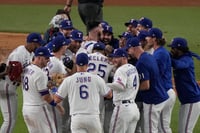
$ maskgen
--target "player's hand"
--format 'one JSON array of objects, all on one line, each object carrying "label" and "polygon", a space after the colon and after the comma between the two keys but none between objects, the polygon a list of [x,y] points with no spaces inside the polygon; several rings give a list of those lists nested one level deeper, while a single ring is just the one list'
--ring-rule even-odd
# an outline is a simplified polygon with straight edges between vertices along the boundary
[{"label": "player's hand", "polygon": [[56,107],[62,116],[63,115],[65,114],[65,110],[64,110],[63,106],[62,106],[59,104],[58,103]]},{"label": "player's hand", "polygon": [[71,6],[67,5],[65,5],[64,9],[67,14],[68,12],[68,15],[71,11]]}]

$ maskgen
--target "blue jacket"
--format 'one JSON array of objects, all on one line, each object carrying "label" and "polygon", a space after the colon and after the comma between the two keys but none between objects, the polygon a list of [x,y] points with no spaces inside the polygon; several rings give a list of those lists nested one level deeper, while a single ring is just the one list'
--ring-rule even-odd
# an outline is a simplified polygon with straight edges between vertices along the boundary
[{"label": "blue jacket", "polygon": [[142,99],[144,103],[149,104],[158,104],[165,101],[165,100],[169,98],[169,97],[164,87],[161,82],[162,82],[161,79],[158,66],[156,61],[154,57],[148,53],[144,52],[145,53],[142,53],[136,65],[136,67],[140,76],[140,80],[142,81],[149,80],[150,82],[150,86],[149,90],[144,91],[140,91],[141,93]]},{"label": "blue jacket", "polygon": [[162,46],[160,47],[154,51],[153,55],[157,62],[159,69],[159,73],[160,71],[161,78],[163,82],[163,86],[165,87],[166,91],[167,91],[172,88],[172,71],[171,58],[169,52]]},{"label": "blue jacket", "polygon": [[174,76],[176,88],[178,95],[178,97],[180,101],[182,104],[193,103],[200,101],[200,88],[195,79],[194,66],[194,62],[192,57],[191,54],[187,53],[176,59],[172,59],[172,63]]}]

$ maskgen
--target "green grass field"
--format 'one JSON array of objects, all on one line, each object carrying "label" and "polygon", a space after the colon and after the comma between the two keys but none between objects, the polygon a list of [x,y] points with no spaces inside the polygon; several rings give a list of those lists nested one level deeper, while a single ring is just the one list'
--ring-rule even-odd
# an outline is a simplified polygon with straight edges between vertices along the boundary
[{"label": "green grass field", "polygon": [[[188,41],[191,51],[195,52],[200,54],[200,18],[200,7],[135,7],[115,6],[111,7],[109,6],[104,8],[104,20],[108,21],[113,27],[114,33],[116,37],[123,32],[126,28],[123,23],[132,18],[138,19],[143,16],[151,18],[155,27],[161,28],[167,40],[167,43],[169,43],[173,37],[185,37]],[[37,32],[44,33],[49,26],[48,24],[58,8],[64,8],[60,5],[49,6],[49,5],[15,5],[0,5],[0,32]],[[26,127],[24,123],[21,111],[22,101],[22,97],[20,88],[19,87],[18,92],[19,103],[17,124],[15,128],[14,133],[27,133]],[[77,12],[77,7],[73,7],[71,14],[74,26],[84,32],[85,32],[85,28],[80,19]],[[172,127],[174,133],[177,133],[178,119],[178,112],[179,104],[178,99],[173,111],[171,127]],[[196,76],[197,80],[200,80],[200,61],[195,60]],[[200,120],[199,119],[195,128],[194,133],[200,133]],[[2,123],[2,118],[0,115],[0,126]]]}]

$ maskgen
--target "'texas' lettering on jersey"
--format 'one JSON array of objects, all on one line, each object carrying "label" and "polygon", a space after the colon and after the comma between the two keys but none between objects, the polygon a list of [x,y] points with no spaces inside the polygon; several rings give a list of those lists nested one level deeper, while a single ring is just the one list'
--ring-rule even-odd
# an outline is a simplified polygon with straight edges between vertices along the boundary
[{"label": "'texas' lettering on jersey", "polygon": [[82,83],[91,82],[91,77],[77,77],[76,79],[76,83]]}]

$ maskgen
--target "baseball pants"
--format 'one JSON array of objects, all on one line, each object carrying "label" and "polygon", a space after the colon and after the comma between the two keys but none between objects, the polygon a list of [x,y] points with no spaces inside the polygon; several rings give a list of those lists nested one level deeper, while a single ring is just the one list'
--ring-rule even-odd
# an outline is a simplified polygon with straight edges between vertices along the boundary
[{"label": "baseball pants", "polygon": [[165,106],[167,100],[163,102],[158,104],[149,104],[143,103],[144,120],[144,133],[158,133],[158,128],[160,116],[162,111]]},{"label": "baseball pants", "polygon": [[17,109],[18,105],[17,94],[16,92],[17,86],[12,83],[13,82],[8,82],[5,80],[1,80],[0,83],[0,88],[1,86],[0,93],[0,106],[3,118],[3,122],[1,126],[0,133],[12,133],[16,122],[17,114]]},{"label": "baseball pants", "polygon": [[102,133],[102,127],[100,122],[100,118],[99,115],[94,115],[90,114],[92,115],[80,114],[76,114],[78,115],[72,115],[71,118],[71,129],[72,133]]},{"label": "baseball pants", "polygon": [[46,105],[38,105],[32,106],[24,105],[23,108],[23,114],[24,120],[28,129],[29,133],[57,133],[56,130],[55,124],[53,119]]},{"label": "baseball pants", "polygon": [[122,104],[122,103],[114,107],[113,113],[111,119],[110,128],[109,133],[131,133],[135,132],[136,125],[138,121],[140,116],[138,108],[136,104],[134,103],[126,103]]},{"label": "baseball pants", "polygon": [[169,97],[166,102],[165,106],[161,114],[159,125],[159,132],[162,133],[172,133],[172,131],[170,127],[171,120],[171,116],[172,112],[176,99],[176,95],[174,90],[173,89],[169,89],[167,92],[169,96]]},{"label": "baseball pants", "polygon": [[178,133],[193,133],[193,130],[196,124],[200,114],[200,101],[195,103],[185,104],[181,105],[179,111],[179,116]]}]

